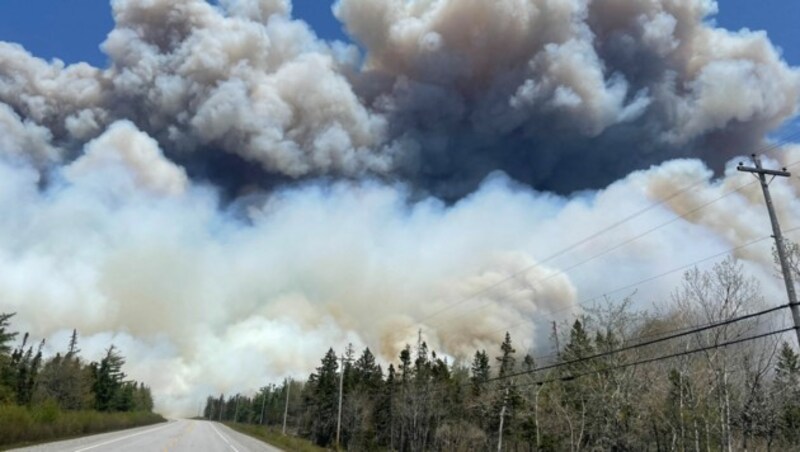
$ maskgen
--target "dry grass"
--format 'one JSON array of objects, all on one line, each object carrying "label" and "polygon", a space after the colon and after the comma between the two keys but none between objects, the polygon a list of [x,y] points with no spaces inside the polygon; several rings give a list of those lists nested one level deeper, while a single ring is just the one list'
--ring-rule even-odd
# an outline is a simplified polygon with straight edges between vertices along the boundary
[{"label": "dry grass", "polygon": [[329,449],[320,448],[309,441],[304,439],[288,435],[284,436],[279,429],[248,424],[224,423],[229,427],[239,432],[253,437],[287,451],[306,452],[319,452],[329,450]]}]

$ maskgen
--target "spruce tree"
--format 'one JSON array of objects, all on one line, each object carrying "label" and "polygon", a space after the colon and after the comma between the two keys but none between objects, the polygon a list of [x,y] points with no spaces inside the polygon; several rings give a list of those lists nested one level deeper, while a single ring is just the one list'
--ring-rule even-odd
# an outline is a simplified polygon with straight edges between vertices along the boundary
[{"label": "spruce tree", "polygon": [[9,331],[10,322],[9,321],[15,314],[0,313],[0,404],[11,402],[14,397],[13,382],[13,373],[11,363],[11,352],[12,348],[11,343],[16,337],[18,333]]},{"label": "spruce tree", "polygon": [[499,365],[498,376],[500,379],[500,390],[496,392],[496,396],[493,405],[490,427],[493,433],[499,430],[502,421],[503,435],[507,440],[513,437],[516,429],[515,416],[517,410],[521,402],[521,398],[516,388],[514,378],[509,376],[514,374],[516,363],[516,359],[514,355],[516,351],[513,347],[510,335],[507,331],[500,347],[501,354],[495,358]]},{"label": "spruce tree", "polygon": [[[570,332],[570,341],[565,347],[562,356],[564,361],[572,361],[591,356],[594,352],[594,348],[591,340],[580,320],[575,320]],[[580,370],[586,368],[582,363],[577,363],[568,367],[572,370]]]},{"label": "spruce tree", "polygon": [[0,313],[0,359],[9,355],[12,349],[10,343],[15,339],[18,334],[17,332],[12,332],[8,330],[10,323],[9,321],[16,313]]},{"label": "spruce tree", "polygon": [[92,387],[95,397],[96,408],[100,411],[113,411],[121,407],[127,406],[127,402],[126,395],[119,395],[125,375],[121,369],[125,362],[124,358],[120,354],[113,344],[106,350],[106,354],[100,363],[93,363],[92,366],[94,377],[94,383]]},{"label": "spruce tree", "polygon": [[775,370],[776,374],[773,386],[773,396],[777,404],[779,430],[784,441],[792,445],[800,445],[800,357],[787,342],[783,342],[779,352]]},{"label": "spruce tree", "polygon": [[489,379],[491,370],[488,355],[484,349],[476,352],[475,353],[471,367],[471,375],[470,379],[472,384],[473,395],[478,396],[483,392],[484,386]]},{"label": "spruce tree", "polygon": [[512,345],[510,334],[506,332],[505,338],[501,346],[501,355],[495,359],[499,362],[499,370],[498,377],[503,378],[514,372],[516,361],[514,354],[516,352]]},{"label": "spruce tree", "polygon": [[395,369],[393,364],[390,364],[387,370],[387,379],[382,383],[380,392],[377,397],[375,408],[375,427],[378,437],[378,444],[385,447],[389,447],[390,450],[394,450],[396,426],[395,423],[397,415],[396,411],[395,402],[398,393],[397,388],[397,378]]},{"label": "spruce tree", "polygon": [[67,410],[76,410],[93,407],[89,401],[91,397],[91,383],[85,376],[80,359],[76,354],[80,351],[77,347],[77,336],[74,330],[65,356],[58,354],[45,363],[39,375],[35,391],[35,401],[40,402],[47,400],[55,401],[60,408]]},{"label": "spruce tree", "polygon": [[333,442],[335,435],[338,406],[338,391],[339,381],[337,356],[331,347],[322,359],[321,364],[317,369],[311,402],[312,415],[311,424],[311,433],[315,443],[321,446],[328,446]]},{"label": "spruce tree", "polygon": [[365,391],[370,394],[376,394],[381,389],[382,373],[380,366],[376,362],[375,358],[369,348],[366,348],[354,365],[353,372],[354,385],[360,390]]},{"label": "spruce tree", "polygon": [[66,357],[69,358],[75,357],[80,351],[77,345],[78,341],[77,330],[73,328],[73,331],[70,340]]}]

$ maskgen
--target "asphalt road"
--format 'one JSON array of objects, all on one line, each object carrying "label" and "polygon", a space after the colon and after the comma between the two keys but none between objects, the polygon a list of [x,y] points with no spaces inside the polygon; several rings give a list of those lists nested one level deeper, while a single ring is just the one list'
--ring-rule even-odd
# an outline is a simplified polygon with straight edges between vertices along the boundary
[{"label": "asphalt road", "polygon": [[253,451],[280,452],[280,450],[248,436],[238,433],[223,425],[215,422],[188,420],[168,421],[168,423],[79,438],[65,441],[51,443],[15,450],[20,451],[55,452],[75,452],[138,451],[147,452],[151,451],[166,452],[240,452]]}]

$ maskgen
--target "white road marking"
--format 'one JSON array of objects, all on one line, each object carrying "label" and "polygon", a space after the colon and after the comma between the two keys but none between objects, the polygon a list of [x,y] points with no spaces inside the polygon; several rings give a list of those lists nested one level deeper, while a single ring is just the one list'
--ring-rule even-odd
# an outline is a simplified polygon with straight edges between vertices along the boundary
[{"label": "white road marking", "polygon": [[88,447],[77,449],[73,452],[82,452],[93,449],[127,439],[166,428],[172,425],[172,423],[168,423],[167,425],[159,426],[159,427],[143,431],[111,440],[96,444]]},{"label": "white road marking", "polygon": [[226,438],[220,431],[218,431],[213,424],[209,424],[212,428],[234,452],[239,452]]}]

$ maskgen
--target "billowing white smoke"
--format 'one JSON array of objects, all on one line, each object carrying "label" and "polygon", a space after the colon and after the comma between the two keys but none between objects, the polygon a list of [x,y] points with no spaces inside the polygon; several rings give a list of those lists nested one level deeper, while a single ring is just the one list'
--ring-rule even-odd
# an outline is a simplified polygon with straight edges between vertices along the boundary
[{"label": "billowing white smoke", "polygon": [[[341,0],[335,8],[344,25],[367,52],[363,62],[356,47],[319,41],[305,23],[289,18],[290,5],[284,0],[227,0],[218,8],[203,0],[113,0],[115,26],[103,45],[112,65],[106,69],[41,61],[14,44],[0,44],[0,102],[11,106],[18,122],[30,121],[49,130],[56,146],[73,151],[118,119],[128,119],[158,140],[171,157],[196,167],[218,162],[220,152],[238,155],[270,174],[298,178],[322,175],[400,177],[453,198],[465,195],[492,170],[503,169],[522,181],[562,191],[600,187],[625,174],[674,157],[701,156],[717,171],[728,158],[761,144],[762,136],[794,113],[800,96],[800,73],[788,67],[763,33],[728,31],[711,27],[704,20],[717,9],[714,1],[628,0],[501,0]],[[15,116],[7,110],[2,117],[8,124]],[[224,174],[216,176],[229,182],[235,177]]]},{"label": "billowing white smoke", "polygon": [[[388,360],[421,329],[432,347],[454,357],[496,344],[508,327],[520,349],[547,348],[548,321],[568,318],[579,310],[578,302],[770,234],[756,184],[565,274],[560,271],[712,200],[751,179],[730,169],[719,181],[700,160],[676,160],[627,176],[601,190],[563,196],[533,189],[526,182],[546,181],[576,158],[572,188],[597,186],[581,180],[590,166],[612,181],[626,171],[683,154],[706,157],[716,166],[727,158],[718,146],[734,139],[750,147],[795,110],[800,89],[798,71],[787,67],[762,33],[725,33],[701,22],[715,7],[708,1],[545,1],[340,1],[336,13],[367,52],[363,62],[354,47],[320,41],[306,25],[290,18],[291,4],[277,0],[226,0],[218,8],[200,0],[113,1],[116,26],[103,46],[112,61],[108,69],[40,61],[17,45],[0,43],[0,241],[0,311],[18,312],[18,327],[49,338],[51,351],[64,347],[71,327],[80,330],[84,354],[95,359],[112,340],[127,355],[130,376],[152,383],[160,409],[190,415],[207,393],[251,390],[288,375],[306,376],[329,346],[369,346]],[[769,296],[780,296],[780,284],[774,278],[768,241],[738,251]],[[698,187],[558,258],[544,262],[547,257],[625,216],[700,180]],[[800,226],[799,183],[773,185],[785,228]],[[254,181],[230,170],[209,178],[203,168],[234,154],[264,172]],[[636,299],[641,306],[667,300],[679,273],[641,287]],[[441,182],[458,198],[449,204],[424,192]],[[783,165],[800,160],[800,149],[781,153]],[[531,168],[536,178],[517,177],[512,168]],[[230,186],[249,195],[231,200]],[[642,136],[658,144],[640,147]]]},{"label": "billowing white smoke", "polygon": [[[1,165],[0,206],[7,213],[0,222],[0,283],[3,311],[18,311],[22,327],[50,339],[52,349],[63,348],[70,327],[84,334],[84,350],[95,359],[107,343],[116,342],[128,356],[131,376],[153,383],[160,408],[190,414],[203,393],[253,389],[287,375],[304,376],[329,346],[369,346],[390,360],[420,327],[433,347],[458,357],[478,347],[493,347],[509,327],[519,345],[547,350],[547,321],[564,319],[577,312],[575,303],[770,234],[756,185],[708,207],[691,221],[678,222],[565,275],[557,272],[721,195],[744,180],[738,175],[717,184],[706,183],[669,206],[657,209],[549,264],[522,271],[541,259],[681,187],[711,176],[697,161],[678,161],[628,178],[599,193],[569,199],[536,193],[495,175],[475,194],[449,207],[434,199],[410,203],[404,186],[388,186],[372,182],[317,184],[275,192],[250,210],[245,221],[219,210],[215,191],[195,183],[174,191],[182,173],[165,160],[144,136],[129,136],[139,160],[96,156],[91,151],[63,171],[66,179],[41,192],[35,170],[6,164]],[[739,253],[765,281],[767,293],[780,295],[779,281],[773,281],[767,241]],[[786,227],[800,225],[797,188],[774,186]],[[667,301],[679,274],[642,287],[638,299],[641,304]],[[116,125],[90,146],[114,141],[114,135],[133,133],[126,124]],[[518,273],[517,277],[466,301],[469,297]]]},{"label": "billowing white smoke", "polygon": [[363,107],[343,74],[342,66],[355,58],[354,50],[318,41],[306,24],[279,14],[288,8],[282,2],[224,1],[232,11],[229,17],[203,0],[161,0],[149,2],[118,0],[113,2],[116,26],[103,45],[113,65],[104,71],[81,65],[65,67],[59,62],[48,64],[33,57],[17,45],[0,43],[0,71],[7,75],[0,80],[0,99],[27,119],[50,128],[64,146],[96,136],[114,119],[129,118],[153,133],[175,151],[189,151],[207,146],[236,153],[270,171],[295,177],[328,173],[354,175],[365,171],[388,172],[391,162],[382,145],[385,120]]}]

